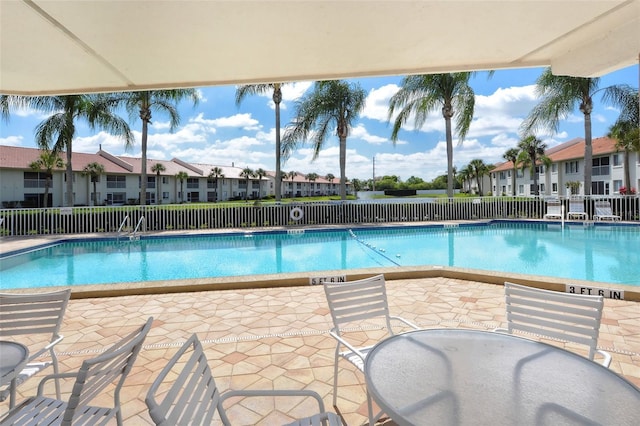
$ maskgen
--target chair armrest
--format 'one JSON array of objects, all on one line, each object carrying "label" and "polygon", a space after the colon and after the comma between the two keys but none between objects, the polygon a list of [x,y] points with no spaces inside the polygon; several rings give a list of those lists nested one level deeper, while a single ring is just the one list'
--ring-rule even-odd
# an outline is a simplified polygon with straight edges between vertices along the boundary
[{"label": "chair armrest", "polygon": [[507,328],[503,328],[499,327],[492,330],[493,332],[508,333],[509,335],[509,330]]},{"label": "chair armrest", "polygon": [[345,346],[364,361],[366,355],[361,352],[362,351],[352,345],[333,331],[329,331],[329,334],[334,338],[341,344]]},{"label": "chair armrest", "polygon": [[51,374],[46,376],[42,378],[38,386],[37,394],[38,396],[42,396],[43,394],[45,383],[46,382],[50,380],[61,379],[66,379],[71,378],[75,379],[77,376],[77,372],[70,372],[72,373],[67,373]]},{"label": "chair armrest", "polygon": [[52,341],[46,345],[46,346],[30,356],[29,358],[29,362],[43,354],[48,351],[52,348],[57,344],[63,340],[64,336],[60,335],[58,338]]},{"label": "chair armrest", "polygon": [[609,368],[610,365],[612,360],[612,357],[608,352],[598,349],[595,351],[602,356],[604,358],[601,364],[606,367]]},{"label": "chair armrest", "polygon": [[397,316],[390,316],[390,318],[401,322],[410,327],[416,330],[418,330],[421,328],[419,327],[413,323],[401,317]]}]

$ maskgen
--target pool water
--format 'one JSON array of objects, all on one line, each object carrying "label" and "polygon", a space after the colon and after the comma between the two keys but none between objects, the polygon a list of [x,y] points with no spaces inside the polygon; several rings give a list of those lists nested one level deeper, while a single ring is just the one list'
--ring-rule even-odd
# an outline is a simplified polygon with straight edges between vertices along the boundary
[{"label": "pool water", "polygon": [[479,225],[408,227],[337,230],[308,230],[303,233],[269,232],[171,237],[144,237],[139,241],[106,239],[68,242],[0,259],[0,288],[5,289],[163,280],[354,269],[372,267],[439,265],[631,285],[640,285],[640,227],[605,225],[589,226],[515,222],[495,222]]}]

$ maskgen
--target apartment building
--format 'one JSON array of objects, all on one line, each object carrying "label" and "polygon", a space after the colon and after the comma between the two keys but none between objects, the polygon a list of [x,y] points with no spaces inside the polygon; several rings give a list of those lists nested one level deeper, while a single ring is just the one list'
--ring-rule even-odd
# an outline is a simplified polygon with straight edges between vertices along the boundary
[{"label": "apartment building", "polygon": [[[538,164],[535,171],[538,183],[540,196],[547,197],[553,196],[562,197],[585,194],[584,181],[584,153],[585,143],[583,138],[576,138],[547,150],[546,155],[551,161],[549,168],[542,164]],[[592,173],[591,195],[620,195],[620,188],[625,186],[624,177],[625,152],[617,150],[615,140],[606,137],[592,139],[592,161],[590,165]],[[495,169],[491,171],[492,192],[493,196],[512,195],[514,187],[513,174],[515,174],[515,196],[530,196],[535,194],[534,180],[531,175],[529,169],[514,169],[513,162],[504,162],[496,165]],[[631,187],[637,190],[640,186],[640,155],[636,153],[630,153],[628,163]]]},{"label": "apartment building", "polygon": [[[275,172],[270,171],[261,179],[256,178],[246,179],[242,174],[243,168],[234,165],[228,166],[194,163],[189,163],[176,158],[168,161],[147,159],[147,204],[168,204],[184,202],[209,202],[239,199],[257,199],[275,195]],[[72,159],[73,175],[74,205],[113,205],[138,204],[141,178],[141,158],[115,156],[101,149],[95,154],[73,153]],[[43,207],[47,183],[47,176],[45,170],[32,170],[29,165],[37,160],[42,152],[38,149],[7,146],[0,145],[0,201],[3,207]],[[282,191],[283,196],[301,197],[315,195],[334,195],[338,193],[338,183],[319,177],[314,181],[307,180],[305,175],[297,173],[292,180],[289,176],[283,178]],[[64,168],[53,170],[49,185],[47,205],[51,207],[65,206],[66,176]],[[104,166],[104,172],[96,180],[94,201],[94,182],[83,171],[87,165],[95,162]],[[208,177],[214,167],[220,168],[223,176],[217,179]],[[160,163],[165,169],[158,174],[151,171]],[[179,173],[186,177],[181,180],[176,177]],[[60,156],[63,160],[67,157],[62,152]],[[347,190],[350,194],[350,184]]]}]

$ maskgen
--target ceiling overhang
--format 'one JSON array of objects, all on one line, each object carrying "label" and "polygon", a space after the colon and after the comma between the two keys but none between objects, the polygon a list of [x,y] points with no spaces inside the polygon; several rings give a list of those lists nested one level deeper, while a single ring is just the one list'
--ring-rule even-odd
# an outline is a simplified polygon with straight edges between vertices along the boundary
[{"label": "ceiling overhang", "polygon": [[640,0],[366,1],[276,1],[192,1],[186,0],[152,1],[0,0],[0,93],[31,95],[79,93],[290,81],[549,66],[557,74],[589,77],[598,76],[637,63],[640,52]]}]

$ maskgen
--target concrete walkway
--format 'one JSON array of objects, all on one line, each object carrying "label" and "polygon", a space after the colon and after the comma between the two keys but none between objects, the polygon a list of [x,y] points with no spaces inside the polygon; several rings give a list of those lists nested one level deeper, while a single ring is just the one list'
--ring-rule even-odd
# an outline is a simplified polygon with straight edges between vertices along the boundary
[{"label": "concrete walkway", "polygon": [[[334,342],[327,332],[332,325],[323,290],[320,286],[297,287],[230,290],[81,299],[71,299],[62,328],[65,339],[58,347],[62,372],[74,371],[84,359],[91,357],[153,316],[154,324],[121,394],[126,425],[151,425],[144,399],[148,388],[166,362],[192,333],[197,333],[203,344],[220,389],[275,388],[313,389],[321,393],[328,408],[332,407],[332,393]],[[387,281],[391,314],[405,317],[425,328],[466,328],[489,330],[504,324],[503,288],[499,285],[439,277]],[[613,354],[612,369],[640,387],[640,303],[631,301],[606,300],[599,346]],[[338,409],[347,425],[366,424],[366,401],[363,375],[343,361],[340,369]],[[231,412],[235,424],[270,425],[282,423],[300,407],[283,404],[287,412],[274,411],[272,404],[245,400],[235,404]],[[37,375],[19,387],[18,400],[34,394],[39,381]],[[364,341],[374,342],[379,336],[375,326],[352,332]],[[7,412],[7,401],[0,404],[0,413]]]}]

